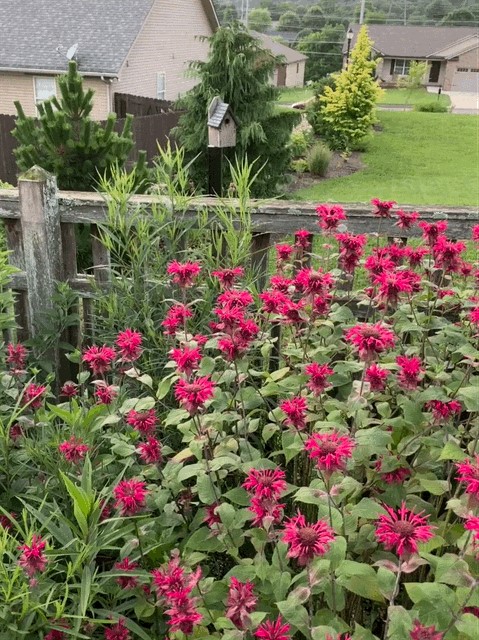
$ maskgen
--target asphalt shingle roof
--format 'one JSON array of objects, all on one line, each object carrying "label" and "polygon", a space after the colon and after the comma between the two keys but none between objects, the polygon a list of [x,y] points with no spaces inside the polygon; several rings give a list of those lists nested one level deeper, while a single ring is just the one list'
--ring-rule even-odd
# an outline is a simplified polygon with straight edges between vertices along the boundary
[{"label": "asphalt shingle roof", "polygon": [[285,58],[286,63],[293,63],[308,59],[306,55],[298,51],[275,40],[267,34],[251,31],[251,32],[261,43],[263,49],[271,51],[274,56],[281,56]]},{"label": "asphalt shingle roof", "polygon": [[[387,57],[416,58],[425,58],[461,40],[478,33],[478,27],[445,27],[423,26],[379,25],[367,25],[368,33],[374,44],[374,48],[382,55]],[[355,24],[350,26],[355,34],[350,47],[354,46],[360,26]],[[347,40],[343,46],[343,53],[347,52]]]},{"label": "asphalt shingle roof", "polygon": [[78,50],[75,58],[82,73],[98,73],[114,75],[118,73],[155,0],[0,0],[0,68],[55,71],[67,69],[66,51],[77,42]]}]

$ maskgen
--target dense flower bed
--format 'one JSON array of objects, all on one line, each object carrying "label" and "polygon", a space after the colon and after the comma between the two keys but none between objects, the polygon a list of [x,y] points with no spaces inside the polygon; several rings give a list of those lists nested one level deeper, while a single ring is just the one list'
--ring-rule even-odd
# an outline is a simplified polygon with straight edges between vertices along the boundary
[{"label": "dense flower bed", "polygon": [[[48,384],[35,378],[34,360],[22,344],[7,344],[1,384],[0,515],[0,638],[103,638],[117,640],[175,637],[282,640],[294,637],[315,640],[456,640],[479,637],[479,485],[478,266],[464,260],[466,244],[446,239],[447,222],[425,223],[418,214],[395,211],[393,202],[373,202],[378,218],[395,216],[399,229],[419,225],[424,239],[411,246],[381,241],[365,256],[366,237],[347,233],[345,212],[338,206],[318,206],[318,221],[328,247],[317,261],[311,253],[311,234],[299,229],[293,243],[277,245],[276,271],[260,295],[242,287],[243,266],[235,265],[207,274],[198,262],[171,262],[166,272],[177,292],[160,329],[170,340],[170,360],[156,380],[142,372],[143,335],[128,328],[120,332],[114,344],[90,346],[77,356],[83,369],[77,381],[64,383],[57,403]],[[209,317],[194,317],[203,282],[214,281],[219,293]],[[343,291],[359,267],[367,272],[368,286],[356,295]],[[193,320],[203,324],[203,333],[192,333]],[[473,228],[473,241],[479,241],[479,227]]]}]

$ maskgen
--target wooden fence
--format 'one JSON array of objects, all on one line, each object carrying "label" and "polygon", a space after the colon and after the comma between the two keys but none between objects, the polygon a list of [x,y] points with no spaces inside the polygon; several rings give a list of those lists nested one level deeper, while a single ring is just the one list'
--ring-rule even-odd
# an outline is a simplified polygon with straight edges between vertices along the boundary
[{"label": "wooden fence", "polygon": [[11,115],[6,115],[0,114],[0,180],[12,184],[16,184],[17,180],[17,168],[13,151],[17,145],[17,141],[13,136],[11,132],[15,126],[15,116]]},{"label": "wooden fence", "polygon": [[[106,205],[101,195],[93,193],[57,192],[55,179],[40,168],[34,168],[19,180],[19,189],[0,190],[0,218],[4,222],[8,247],[11,252],[10,263],[20,270],[14,277],[12,287],[16,293],[16,315],[20,327],[19,338],[35,337],[47,312],[51,309],[57,283],[65,281],[78,293],[79,301],[85,305],[84,314],[88,314],[88,302],[92,295],[92,281],[108,287],[109,276],[109,256],[98,238],[98,225],[106,220]],[[259,287],[264,286],[267,277],[270,249],[280,236],[293,233],[301,227],[313,233],[318,233],[317,217],[314,204],[278,201],[269,201],[262,204],[252,202],[253,237],[251,251],[252,261],[259,275]],[[479,222],[479,212],[471,208],[443,208],[439,211],[432,208],[420,207],[422,220],[431,221],[447,218],[449,225],[449,235],[457,239],[470,239],[472,226]],[[93,259],[93,276],[78,274],[75,225],[80,223],[91,223],[91,247]],[[370,234],[377,232],[378,220],[372,214],[370,205],[348,204],[346,208],[348,214],[347,227],[349,232]],[[418,235],[418,230],[405,231],[393,226],[393,220],[384,219],[381,225],[381,234],[391,237]],[[211,207],[219,203],[215,198],[193,199],[186,214],[194,216],[199,208]],[[143,205],[147,216],[149,207],[162,201],[160,196],[133,196],[131,206]],[[69,338],[70,344],[79,344],[78,328],[74,328]]]}]

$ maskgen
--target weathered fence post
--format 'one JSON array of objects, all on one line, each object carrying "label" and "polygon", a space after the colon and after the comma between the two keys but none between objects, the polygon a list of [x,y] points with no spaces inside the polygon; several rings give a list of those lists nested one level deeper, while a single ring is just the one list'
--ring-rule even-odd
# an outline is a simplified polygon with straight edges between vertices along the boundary
[{"label": "weathered fence post", "polygon": [[[63,279],[61,231],[57,195],[56,178],[41,168],[36,166],[20,176],[18,181],[24,254],[25,270],[28,294],[28,326],[30,336],[34,338],[45,324],[45,315],[53,306],[53,299],[56,289],[56,282]],[[58,370],[58,348],[55,354],[50,354],[54,358],[55,370]]]}]

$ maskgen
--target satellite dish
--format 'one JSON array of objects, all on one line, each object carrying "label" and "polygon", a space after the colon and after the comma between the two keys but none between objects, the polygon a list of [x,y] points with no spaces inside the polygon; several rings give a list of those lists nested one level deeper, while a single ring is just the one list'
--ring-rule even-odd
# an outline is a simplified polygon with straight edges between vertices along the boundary
[{"label": "satellite dish", "polygon": [[66,53],[66,56],[68,60],[73,60],[77,52],[79,44],[77,43],[76,43],[70,47]]}]

